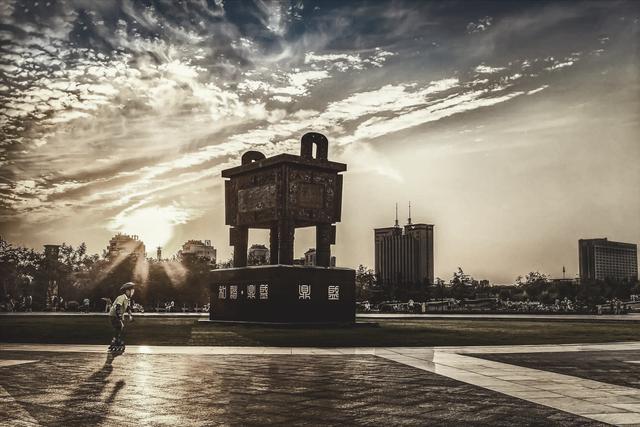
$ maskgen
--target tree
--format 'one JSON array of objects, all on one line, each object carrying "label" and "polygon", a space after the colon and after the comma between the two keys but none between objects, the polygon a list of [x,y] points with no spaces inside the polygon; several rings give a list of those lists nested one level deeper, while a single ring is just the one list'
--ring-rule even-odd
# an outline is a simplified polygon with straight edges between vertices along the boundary
[{"label": "tree", "polygon": [[631,295],[640,291],[640,286],[638,280],[624,280],[609,278],[603,280],[581,280],[577,295],[577,299],[584,304],[591,308],[604,303],[613,299],[617,299],[625,301],[630,299]]},{"label": "tree", "polygon": [[104,271],[109,269],[108,262],[101,260],[98,254],[88,255],[86,245],[83,241],[75,250],[73,246],[63,243],[59,249],[59,257],[55,272],[58,282],[58,294],[67,300],[80,300],[87,297],[100,282],[101,276],[104,276]]},{"label": "tree", "polygon": [[577,299],[583,304],[592,309],[597,305],[605,303],[606,299],[605,295],[604,282],[596,280],[582,280],[579,289]]},{"label": "tree", "polygon": [[376,281],[375,272],[367,267],[361,264],[356,271],[355,283],[356,287],[356,299],[361,300],[366,300],[370,299],[372,290],[376,286]]},{"label": "tree", "polygon": [[464,285],[469,283],[470,281],[470,276],[465,274],[462,268],[458,266],[458,271],[454,272],[451,280],[451,285],[455,285],[460,284]]},{"label": "tree", "polygon": [[90,299],[94,300],[98,300],[102,298],[110,298],[113,300],[119,291],[120,286],[124,283],[134,280],[134,274],[136,265],[140,257],[134,254],[129,254],[119,258],[104,260],[102,267],[98,272],[98,276],[95,278],[95,282],[91,289],[91,295]]},{"label": "tree", "polygon": [[156,307],[169,301],[174,300],[177,293],[173,283],[174,281],[179,287],[184,279],[181,275],[186,273],[180,263],[176,261],[170,261],[168,262],[151,262],[149,265],[149,272],[146,283],[142,290],[140,297],[141,301],[148,306]]},{"label": "tree", "polygon": [[178,299],[183,303],[192,306],[196,304],[201,305],[205,304],[208,299],[209,293],[209,273],[213,267],[211,263],[207,258],[199,257],[187,257],[183,259],[182,264],[186,271],[186,280],[184,280],[182,287],[178,288],[180,294]]},{"label": "tree", "polygon": [[549,292],[549,280],[548,275],[537,271],[528,273],[524,278],[522,276],[518,276],[515,283],[518,287],[522,289],[526,298],[533,301],[537,301],[549,304],[553,302],[554,298]]},{"label": "tree", "polygon": [[473,287],[474,279],[469,275],[465,274],[462,268],[459,266],[457,271],[453,273],[453,276],[450,283],[451,285],[451,294],[453,298],[460,300],[470,298],[474,291]]},{"label": "tree", "polygon": [[0,238],[0,280],[2,288],[2,297],[9,295],[13,297],[30,294],[34,293],[34,281],[38,275],[38,271],[44,259],[43,255],[33,250],[18,246],[16,247],[5,241]]}]

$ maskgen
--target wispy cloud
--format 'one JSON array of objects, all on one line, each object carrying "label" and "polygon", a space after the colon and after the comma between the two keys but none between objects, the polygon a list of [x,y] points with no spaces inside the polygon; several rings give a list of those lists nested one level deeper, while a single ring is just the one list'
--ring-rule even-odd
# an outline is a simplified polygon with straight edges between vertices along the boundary
[{"label": "wispy cloud", "polygon": [[[259,149],[268,155],[299,150],[299,136],[310,130],[325,132],[332,142],[332,155],[348,159],[356,173],[377,175],[401,183],[404,172],[381,153],[387,145],[401,150],[401,135],[427,134],[434,128],[470,119],[494,122],[496,111],[509,111],[507,107],[546,99],[564,84],[561,78],[601,65],[619,43],[615,32],[579,29],[585,37],[564,39],[567,23],[593,11],[570,5],[511,7],[489,12],[474,7],[464,13],[452,6],[435,7],[432,3],[398,2],[393,9],[383,4],[280,2],[194,2],[180,5],[161,1],[146,6],[136,2],[87,4],[80,2],[19,4],[8,0],[0,6],[2,16],[0,72],[0,233],[36,235],[35,229],[53,229],[70,217],[101,224],[106,233],[143,226],[142,215],[152,213],[169,229],[188,228],[212,211],[211,196],[220,193],[220,169],[237,164],[239,156],[248,149]],[[525,37],[530,45],[514,42]],[[170,233],[158,240],[171,241]]]},{"label": "wispy cloud", "polygon": [[486,17],[479,18],[477,22],[469,22],[467,25],[467,33],[477,33],[485,31],[491,26],[493,22],[493,18],[489,16],[484,16]]},{"label": "wispy cloud", "polygon": [[475,72],[483,74],[490,74],[495,73],[501,71],[505,69],[504,67],[493,67],[482,64],[481,64],[477,66],[476,66],[474,70]]}]

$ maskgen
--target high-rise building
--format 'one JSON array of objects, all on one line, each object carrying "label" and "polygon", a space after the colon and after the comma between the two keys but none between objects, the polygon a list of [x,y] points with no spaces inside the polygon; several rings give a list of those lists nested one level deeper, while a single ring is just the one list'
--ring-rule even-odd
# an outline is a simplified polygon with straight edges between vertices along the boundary
[{"label": "high-rise building", "polygon": [[412,286],[426,282],[430,284],[434,284],[434,225],[421,223],[415,224],[411,222],[411,214],[409,213],[408,223],[402,228],[398,223],[396,205],[396,221],[393,227],[378,228],[374,230],[375,254],[375,270],[378,283],[384,287],[392,285],[399,286]]},{"label": "high-rise building", "polygon": [[124,255],[134,254],[138,256],[144,257],[146,253],[144,242],[140,241],[137,235],[130,235],[119,233],[110,239],[107,249],[107,254],[108,258],[113,258]]},{"label": "high-rise building", "polygon": [[211,244],[210,240],[189,240],[183,244],[182,248],[179,252],[180,257],[187,255],[188,256],[194,256],[200,258],[204,258],[208,260],[212,263],[216,262],[217,255],[217,251]]},{"label": "high-rise building", "polygon": [[596,239],[579,239],[579,267],[581,279],[603,280],[609,278],[623,280],[627,279],[638,280],[638,269],[637,246],[636,244],[609,241],[607,238],[598,238]]}]

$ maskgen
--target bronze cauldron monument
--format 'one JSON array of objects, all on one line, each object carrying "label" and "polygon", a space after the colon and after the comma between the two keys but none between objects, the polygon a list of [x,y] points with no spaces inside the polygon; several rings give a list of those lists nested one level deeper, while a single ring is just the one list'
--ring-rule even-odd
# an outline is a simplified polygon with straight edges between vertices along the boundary
[{"label": "bronze cauldron monument", "polygon": [[[234,249],[233,268],[211,270],[210,276],[211,284],[210,321],[234,321],[288,323],[355,323],[355,271],[351,269],[330,267],[331,245],[335,243],[335,223],[340,221],[343,177],[340,173],[346,171],[346,164],[328,161],[328,140],[323,134],[307,133],[302,137],[300,155],[281,154],[268,158],[258,151],[248,151],[242,156],[241,165],[221,172],[225,182],[225,223],[230,226],[230,242]],[[316,227],[316,266],[293,265],[295,229],[301,227]],[[248,228],[270,229],[270,265],[247,266]]]}]

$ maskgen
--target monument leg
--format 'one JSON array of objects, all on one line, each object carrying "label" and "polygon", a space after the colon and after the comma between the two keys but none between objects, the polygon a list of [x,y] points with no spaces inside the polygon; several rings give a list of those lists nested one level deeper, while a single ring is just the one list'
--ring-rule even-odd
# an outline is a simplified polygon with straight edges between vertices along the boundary
[{"label": "monument leg", "polygon": [[329,224],[320,224],[316,226],[316,266],[329,267],[330,265],[330,261],[331,255],[330,250],[330,246],[332,242],[331,236],[332,226]]},{"label": "monument leg", "polygon": [[293,224],[289,221],[280,221],[278,225],[279,252],[278,259],[278,264],[293,265],[294,239],[294,235],[295,229]]},{"label": "monument leg", "polygon": [[278,229],[277,225],[270,228],[270,243],[269,264],[274,265],[278,264],[279,239],[278,236]]},{"label": "monument leg", "polygon": [[246,267],[247,265],[248,234],[248,227],[235,227],[230,229],[231,239],[231,245],[234,246],[234,254],[233,261],[234,267]]}]

